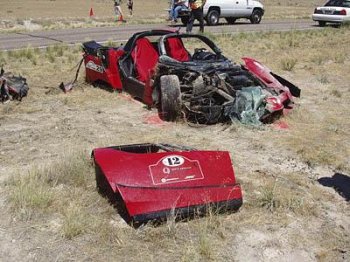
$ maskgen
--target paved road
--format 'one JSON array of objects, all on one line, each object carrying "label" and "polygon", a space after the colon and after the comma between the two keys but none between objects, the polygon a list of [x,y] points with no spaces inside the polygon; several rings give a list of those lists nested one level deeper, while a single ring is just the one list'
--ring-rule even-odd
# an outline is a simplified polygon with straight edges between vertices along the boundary
[{"label": "paved road", "polygon": [[[44,47],[58,43],[74,44],[89,40],[93,40],[100,42],[111,40],[118,42],[124,42],[134,33],[139,31],[152,29],[167,28],[167,25],[163,24],[151,24],[147,25],[143,24],[139,25],[126,25],[128,24],[111,27],[89,28],[66,29],[47,31],[40,31],[17,33],[0,34],[0,50],[11,50],[24,48],[28,46],[35,47]],[[221,33],[257,32],[258,31],[278,31],[301,30],[318,29],[313,21],[309,20],[304,20],[262,21],[262,24],[256,25],[242,22],[231,25],[223,24],[219,26],[205,27],[205,31],[216,34]],[[181,32],[185,32],[185,28],[181,26]],[[193,31],[194,32],[198,31],[197,27],[195,27]]]}]

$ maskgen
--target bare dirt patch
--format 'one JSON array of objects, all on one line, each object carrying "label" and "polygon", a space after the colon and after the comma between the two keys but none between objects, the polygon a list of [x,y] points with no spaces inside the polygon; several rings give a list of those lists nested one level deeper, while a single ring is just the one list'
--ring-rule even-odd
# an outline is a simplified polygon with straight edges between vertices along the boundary
[{"label": "bare dirt patch", "polygon": [[[284,260],[321,261],[346,261],[350,259],[350,217],[349,203],[331,187],[323,187],[316,179],[323,177],[331,177],[337,172],[349,177],[349,135],[350,127],[348,102],[350,97],[349,81],[350,48],[346,40],[350,38],[349,28],[329,28],[318,32],[296,32],[213,36],[226,55],[236,60],[243,56],[252,56],[295,83],[303,90],[295,110],[281,121],[290,127],[282,130],[276,125],[249,127],[237,123],[196,128],[187,126],[184,122],[153,124],[147,121],[157,114],[156,110],[148,111],[142,104],[131,99],[128,95],[108,92],[83,83],[83,73],[79,80],[80,85],[67,95],[58,90],[58,84],[74,76],[73,67],[80,57],[80,51],[63,46],[52,47],[45,51],[31,49],[0,54],[1,63],[5,63],[8,70],[25,75],[31,88],[28,96],[20,103],[14,101],[0,105],[0,207],[2,215],[0,219],[0,261],[63,261],[67,260],[118,261],[193,261],[212,260],[216,261],[249,260],[276,261]],[[238,213],[218,215],[211,213],[206,217],[178,223],[170,221],[158,227],[148,225],[136,230],[126,224],[112,207],[95,190],[94,171],[89,163],[90,151],[96,147],[144,142],[162,142],[182,144],[202,149],[229,150],[236,174],[244,189],[244,204]],[[287,59],[295,59],[293,67],[285,68],[282,63]]]}]

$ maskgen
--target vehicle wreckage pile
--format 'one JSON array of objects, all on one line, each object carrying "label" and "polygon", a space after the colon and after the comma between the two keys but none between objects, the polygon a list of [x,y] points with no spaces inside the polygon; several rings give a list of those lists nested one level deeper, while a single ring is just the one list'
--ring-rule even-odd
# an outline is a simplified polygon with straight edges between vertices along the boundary
[{"label": "vehicle wreckage pile", "polygon": [[[130,38],[126,45],[118,48],[106,47],[100,45],[94,41],[87,42],[83,44],[87,81],[93,83],[104,82],[116,90],[125,91],[150,106],[157,107],[161,118],[167,121],[174,121],[184,116],[190,122],[202,124],[213,124],[238,120],[243,123],[257,125],[271,122],[293,107],[293,97],[300,97],[300,89],[288,81],[272,72],[265,66],[251,58],[243,58],[244,65],[237,64],[226,58],[218,47],[209,39],[202,35],[182,34],[161,30],[155,30],[137,33]],[[191,46],[185,46],[195,41],[200,42],[202,48],[195,48],[193,53],[190,53]]]},{"label": "vehicle wreckage pile", "polygon": [[[262,123],[270,123],[275,119],[281,116],[285,109],[293,107],[292,95],[288,89],[282,85],[275,88],[270,88],[253,73],[244,66],[233,64],[228,59],[217,63],[213,63],[201,65],[200,72],[197,67],[191,70],[187,67],[174,69],[166,67],[162,65],[159,66],[160,75],[160,86],[165,84],[170,88],[175,88],[179,87],[181,94],[178,100],[180,110],[167,111],[172,113],[168,120],[172,120],[181,115],[180,112],[185,112],[186,119],[194,123],[207,124],[215,124],[221,122],[237,121],[238,120],[245,124],[258,125]],[[249,58],[244,58],[247,63],[253,64],[252,71],[256,69],[256,65],[260,65],[258,62]]]}]

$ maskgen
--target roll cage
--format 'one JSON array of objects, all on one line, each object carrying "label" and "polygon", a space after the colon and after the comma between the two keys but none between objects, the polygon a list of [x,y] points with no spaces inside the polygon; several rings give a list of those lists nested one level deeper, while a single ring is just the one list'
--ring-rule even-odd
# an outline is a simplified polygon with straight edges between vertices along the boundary
[{"label": "roll cage", "polygon": [[194,34],[182,34],[177,31],[163,30],[152,30],[150,31],[140,32],[133,35],[126,44],[123,48],[126,54],[123,60],[127,57],[131,56],[131,53],[134,49],[137,44],[137,41],[142,38],[149,37],[159,36],[160,38],[155,42],[151,42],[156,50],[160,56],[164,55],[168,56],[166,45],[167,40],[171,38],[183,39],[186,38],[195,38],[200,40],[204,42],[207,46],[211,48],[216,55],[218,59],[222,57],[222,51],[211,40],[206,37],[202,35]]}]

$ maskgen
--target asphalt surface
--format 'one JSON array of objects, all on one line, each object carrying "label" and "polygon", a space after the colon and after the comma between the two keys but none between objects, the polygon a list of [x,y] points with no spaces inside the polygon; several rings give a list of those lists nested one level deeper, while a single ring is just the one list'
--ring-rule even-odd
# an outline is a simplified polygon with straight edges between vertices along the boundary
[{"label": "asphalt surface", "polygon": [[[98,42],[104,42],[110,40],[118,42],[126,42],[135,32],[153,29],[162,29],[169,28],[169,25],[165,24],[149,24],[133,25],[124,24],[113,27],[86,28],[64,29],[48,31],[19,32],[17,33],[4,33],[0,34],[0,50],[12,50],[24,48],[29,46],[42,48],[59,43],[64,43],[71,45],[90,40],[94,40]],[[251,24],[248,22],[238,22],[233,25],[223,24],[217,26],[205,27],[205,32],[210,32],[215,34],[226,33],[255,32],[268,31],[312,30],[313,29],[319,29],[311,19],[309,20],[285,20],[281,21],[273,20],[264,20],[259,24]],[[185,32],[185,27],[180,24],[170,27],[174,29],[180,28],[180,32]],[[198,25],[192,29],[195,34],[198,30]]]}]

